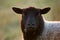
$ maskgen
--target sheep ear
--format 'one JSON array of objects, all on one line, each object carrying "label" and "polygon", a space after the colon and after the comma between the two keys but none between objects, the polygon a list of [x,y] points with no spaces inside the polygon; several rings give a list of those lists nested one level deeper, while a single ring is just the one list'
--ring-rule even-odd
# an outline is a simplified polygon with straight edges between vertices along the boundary
[{"label": "sheep ear", "polygon": [[19,14],[22,14],[23,9],[18,8],[14,7],[13,8],[12,7],[13,11]]},{"label": "sheep ear", "polygon": [[48,8],[41,9],[41,14],[45,14],[48,13],[51,8],[50,7],[46,7]]}]

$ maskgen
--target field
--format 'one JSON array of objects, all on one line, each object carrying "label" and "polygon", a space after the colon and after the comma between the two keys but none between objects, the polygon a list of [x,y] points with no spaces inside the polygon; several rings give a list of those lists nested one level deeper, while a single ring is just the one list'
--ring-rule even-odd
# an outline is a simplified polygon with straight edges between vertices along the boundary
[{"label": "field", "polygon": [[[57,0],[46,0],[46,1],[42,0],[40,1],[40,0],[0,0],[0,40],[22,40],[22,33],[20,28],[20,20],[21,20],[21,15],[20,14],[19,15],[14,12],[13,12],[12,7],[26,8],[25,7],[34,6],[34,7],[41,8],[41,9],[46,7],[51,7],[52,8],[51,11],[49,12],[50,14],[45,15],[45,16],[47,20],[58,20],[59,21],[60,19],[59,18],[60,18],[59,13],[60,12],[59,10],[60,10],[59,8],[60,6],[56,4],[59,4],[60,3],[60,1],[57,1]],[[54,13],[58,13],[58,14],[54,14]],[[52,16],[52,13],[53,13],[53,16]],[[57,5],[57,6],[56,5]],[[58,16],[57,16],[58,15]],[[54,18],[55,17],[55,18]],[[57,18],[56,18],[57,17]]]}]

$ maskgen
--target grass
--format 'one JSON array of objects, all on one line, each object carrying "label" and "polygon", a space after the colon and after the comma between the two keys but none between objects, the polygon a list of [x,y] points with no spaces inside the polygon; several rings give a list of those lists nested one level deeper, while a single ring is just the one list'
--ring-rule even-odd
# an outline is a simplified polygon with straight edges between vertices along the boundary
[{"label": "grass", "polygon": [[0,40],[20,40],[22,35],[21,36],[20,24],[20,19],[18,15],[16,15],[9,10],[11,9],[6,9],[8,8],[0,10]]},{"label": "grass", "polygon": [[[15,14],[15,12],[13,12],[12,7],[17,7],[22,8],[32,6],[40,8],[48,7],[48,6],[52,8],[54,8],[54,10],[56,10],[55,7],[55,2],[58,2],[56,0],[50,1],[52,0],[44,0],[46,1],[42,0],[37,0],[39,1],[35,0],[0,0],[0,40],[21,40],[22,39],[22,35],[21,31],[20,26],[21,15]],[[50,14],[46,15],[45,14],[46,19],[51,20],[53,19],[52,14],[50,11],[51,14],[49,15]],[[53,10],[52,9],[52,11],[53,11]],[[51,17],[52,17],[52,18],[51,19]]]}]

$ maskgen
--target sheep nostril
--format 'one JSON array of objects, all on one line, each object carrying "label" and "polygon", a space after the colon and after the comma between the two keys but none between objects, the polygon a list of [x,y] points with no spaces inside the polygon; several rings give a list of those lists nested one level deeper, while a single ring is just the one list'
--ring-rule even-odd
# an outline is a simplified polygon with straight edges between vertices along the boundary
[{"label": "sheep nostril", "polygon": [[27,25],[30,26],[30,24]]},{"label": "sheep nostril", "polygon": [[36,24],[26,24],[29,26],[34,26]]},{"label": "sheep nostril", "polygon": [[34,25],[33,23],[32,26]]}]

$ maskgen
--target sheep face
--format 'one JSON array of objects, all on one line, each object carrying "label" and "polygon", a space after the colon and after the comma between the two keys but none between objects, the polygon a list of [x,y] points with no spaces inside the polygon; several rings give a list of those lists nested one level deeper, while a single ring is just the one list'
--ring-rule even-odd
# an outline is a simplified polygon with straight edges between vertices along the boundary
[{"label": "sheep face", "polygon": [[[21,14],[22,14],[22,18],[23,30],[25,32],[29,32],[27,31],[31,32],[30,31],[32,32],[35,31],[40,28],[41,25],[41,28],[43,24],[44,25],[42,16],[41,15],[41,14],[45,14],[51,9],[49,7],[42,9],[31,7],[22,9],[14,7],[12,8],[16,13]],[[33,31],[31,31],[32,29]]]}]

